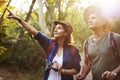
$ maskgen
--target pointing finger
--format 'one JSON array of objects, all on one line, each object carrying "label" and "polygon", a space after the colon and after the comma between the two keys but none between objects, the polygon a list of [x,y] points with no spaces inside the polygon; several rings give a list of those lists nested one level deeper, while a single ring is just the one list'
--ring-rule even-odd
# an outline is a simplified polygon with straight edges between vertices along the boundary
[{"label": "pointing finger", "polygon": [[7,7],[6,9],[11,15],[12,13]]}]

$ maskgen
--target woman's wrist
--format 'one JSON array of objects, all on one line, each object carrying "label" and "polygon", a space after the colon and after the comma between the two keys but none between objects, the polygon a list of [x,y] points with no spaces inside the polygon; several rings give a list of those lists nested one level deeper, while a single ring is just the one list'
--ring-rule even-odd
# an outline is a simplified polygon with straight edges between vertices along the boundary
[{"label": "woman's wrist", "polygon": [[18,17],[17,21],[20,22],[23,20],[19,18]]},{"label": "woman's wrist", "polygon": [[13,18],[19,22],[21,22],[23,20],[19,17],[18,17]]},{"label": "woman's wrist", "polygon": [[66,72],[67,74],[66,69],[62,69],[62,74],[66,74]]}]

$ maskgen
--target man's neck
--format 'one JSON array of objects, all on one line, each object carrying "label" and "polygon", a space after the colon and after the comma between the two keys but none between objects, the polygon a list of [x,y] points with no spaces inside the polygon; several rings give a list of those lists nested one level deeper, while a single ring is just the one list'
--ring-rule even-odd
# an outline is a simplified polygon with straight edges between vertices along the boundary
[{"label": "man's neck", "polygon": [[102,31],[97,31],[99,32],[94,32],[93,37],[97,39],[104,35],[105,35],[106,32]]}]

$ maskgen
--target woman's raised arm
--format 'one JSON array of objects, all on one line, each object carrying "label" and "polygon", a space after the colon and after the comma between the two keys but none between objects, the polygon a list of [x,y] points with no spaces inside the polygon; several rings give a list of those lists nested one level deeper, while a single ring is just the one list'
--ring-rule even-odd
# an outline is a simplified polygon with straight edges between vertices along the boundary
[{"label": "woman's raised arm", "polygon": [[33,26],[29,24],[19,17],[14,14],[7,8],[7,10],[9,13],[7,17],[7,18],[16,20],[26,29],[34,35],[36,35],[38,32],[38,30],[33,27]]}]

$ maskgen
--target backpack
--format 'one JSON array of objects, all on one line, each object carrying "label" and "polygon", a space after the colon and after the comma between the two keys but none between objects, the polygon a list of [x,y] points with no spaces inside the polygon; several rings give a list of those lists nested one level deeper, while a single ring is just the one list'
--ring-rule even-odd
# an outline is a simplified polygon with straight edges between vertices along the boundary
[{"label": "backpack", "polygon": [[[47,49],[46,53],[47,55],[48,56],[51,50],[55,44],[54,40],[53,42],[51,42]],[[75,47],[74,46],[70,46],[71,50],[71,54],[72,52],[71,56],[74,57],[75,53]]]},{"label": "backpack", "polygon": [[[115,41],[114,36],[112,32],[111,32],[107,35],[109,35],[110,43],[114,51],[114,54],[116,55],[116,59],[119,63],[120,61],[120,54],[118,53],[117,46]],[[88,38],[85,43],[84,50],[85,50],[85,54],[88,53]],[[91,61],[90,56],[88,54],[88,57],[91,63]]]}]

